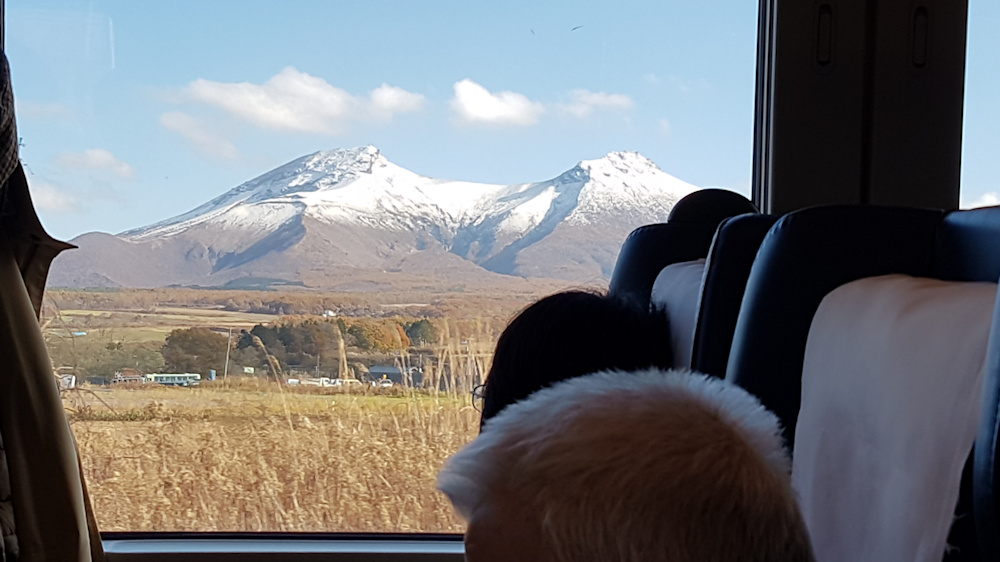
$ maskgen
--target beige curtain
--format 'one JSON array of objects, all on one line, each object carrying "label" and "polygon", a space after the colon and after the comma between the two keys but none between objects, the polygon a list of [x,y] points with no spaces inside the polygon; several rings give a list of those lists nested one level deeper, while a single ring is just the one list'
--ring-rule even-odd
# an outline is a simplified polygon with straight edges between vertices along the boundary
[{"label": "beige curtain", "polygon": [[87,497],[76,446],[66,418],[38,322],[44,286],[51,261],[62,250],[72,247],[47,235],[38,220],[30,200],[25,176],[17,155],[17,137],[13,113],[13,102],[7,60],[0,54],[0,178],[2,185],[0,196],[0,434],[7,463],[18,560],[23,562],[46,561],[100,562],[104,558],[99,535]]}]

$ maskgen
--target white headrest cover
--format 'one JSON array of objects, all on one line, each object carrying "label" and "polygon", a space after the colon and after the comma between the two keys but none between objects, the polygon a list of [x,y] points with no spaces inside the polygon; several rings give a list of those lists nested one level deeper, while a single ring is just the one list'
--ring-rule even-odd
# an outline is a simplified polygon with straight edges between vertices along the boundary
[{"label": "white headrest cover", "polygon": [[974,441],[979,411],[984,361],[997,287],[994,283],[958,283],[894,275],[861,280],[842,286],[826,296],[817,311],[809,333],[803,370],[802,399],[794,444],[793,480],[819,561],[883,562],[893,560],[941,562],[958,497],[962,470]]},{"label": "white headrest cover", "polygon": [[653,307],[665,309],[670,320],[671,342],[674,360],[674,368],[690,368],[693,349],[693,342],[706,259],[699,259],[691,261],[672,264],[661,270],[654,283],[651,295],[651,303]]}]

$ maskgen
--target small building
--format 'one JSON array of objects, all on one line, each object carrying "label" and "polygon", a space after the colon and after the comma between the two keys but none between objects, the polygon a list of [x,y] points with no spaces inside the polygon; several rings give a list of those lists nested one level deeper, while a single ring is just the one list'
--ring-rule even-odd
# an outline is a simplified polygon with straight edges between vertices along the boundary
[{"label": "small building", "polygon": [[127,383],[140,384],[146,382],[144,376],[139,370],[132,368],[124,368],[115,372],[111,381],[112,384],[123,384]]}]

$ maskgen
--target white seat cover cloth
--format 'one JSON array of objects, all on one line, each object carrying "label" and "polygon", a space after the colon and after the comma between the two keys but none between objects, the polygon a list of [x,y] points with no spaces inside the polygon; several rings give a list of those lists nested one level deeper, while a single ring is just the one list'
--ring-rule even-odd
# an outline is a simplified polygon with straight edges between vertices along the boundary
[{"label": "white seat cover cloth", "polygon": [[666,310],[670,322],[671,342],[674,360],[674,368],[686,369],[691,367],[694,335],[706,260],[700,259],[691,261],[675,263],[663,268],[654,282],[651,294],[651,303],[653,307]]},{"label": "white seat cover cloth", "polygon": [[832,291],[822,302],[810,328],[803,371],[801,408],[796,429],[792,478],[819,562],[941,561],[958,496],[962,470],[975,438],[987,342],[997,285],[988,283],[957,283],[895,275],[858,280]]}]

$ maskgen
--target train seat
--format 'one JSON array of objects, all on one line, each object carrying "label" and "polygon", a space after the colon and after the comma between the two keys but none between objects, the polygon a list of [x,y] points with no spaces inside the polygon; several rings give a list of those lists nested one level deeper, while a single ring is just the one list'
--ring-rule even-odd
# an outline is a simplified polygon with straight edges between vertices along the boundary
[{"label": "train seat", "polygon": [[690,367],[694,370],[721,378],[725,376],[732,340],[746,284],[760,245],[766,234],[777,220],[777,216],[761,214],[745,214],[727,219],[721,224],[712,243],[706,262],[698,300],[692,346]]},{"label": "train seat", "polygon": [[[725,190],[709,189],[693,193],[678,202],[666,223],[647,225],[636,229],[625,241],[612,277],[610,294],[631,299],[643,306],[651,305],[665,310],[670,318],[672,343],[676,368],[693,368],[694,343],[705,276],[715,264],[730,263],[725,259],[740,242],[722,244],[724,255],[714,257],[720,233],[726,225],[741,222],[739,227],[733,226],[733,232],[740,231],[739,238],[750,236],[742,226],[751,222],[750,217],[763,217],[750,202],[740,195]],[[738,310],[739,297],[734,300]],[[723,237],[731,242],[735,237]],[[720,307],[711,307],[713,313]],[[748,218],[744,223],[736,220]]]},{"label": "train seat", "polygon": [[768,232],[760,246],[750,272],[735,328],[725,377],[754,394],[782,420],[786,442],[791,442],[800,405],[802,367],[809,326],[823,297],[840,285],[863,278],[897,273],[920,277],[932,277],[934,249],[944,212],[930,210],[873,207],[831,206],[796,211],[780,218]]},{"label": "train seat", "polygon": [[675,357],[675,368],[688,368],[720,378],[724,376],[730,345],[746,282],[759,245],[767,231],[776,220],[773,216],[756,213],[750,213],[725,219],[719,226],[709,249],[707,258],[668,265],[660,272],[653,285],[651,302],[654,307],[662,308],[669,314],[672,344]]},{"label": "train seat", "polygon": [[673,208],[666,222],[642,226],[631,232],[624,242],[611,277],[609,289],[609,295],[631,299],[643,306],[649,306],[654,281],[664,268],[672,264],[697,260],[706,258],[717,229],[722,221],[730,217],[747,213],[757,213],[756,207],[746,198],[736,193],[720,189],[703,189],[685,196]]},{"label": "train seat", "polygon": [[[753,393],[782,420],[786,441],[791,443],[796,433],[802,397],[802,377],[810,328],[822,300],[835,289],[861,279],[894,274],[948,281],[995,283],[1000,275],[1000,208],[950,212],[903,208],[834,206],[801,210],[782,217],[766,235],[751,270],[734,335],[726,377]],[[978,560],[978,541],[971,517],[959,517],[952,527],[948,543],[957,547],[948,553],[947,560]],[[957,513],[964,516],[972,510],[971,462],[965,462]]]}]

